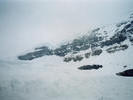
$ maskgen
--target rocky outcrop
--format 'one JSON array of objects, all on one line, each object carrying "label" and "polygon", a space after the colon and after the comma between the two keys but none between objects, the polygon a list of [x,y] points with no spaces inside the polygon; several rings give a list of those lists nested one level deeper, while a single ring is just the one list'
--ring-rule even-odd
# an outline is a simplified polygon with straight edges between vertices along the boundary
[{"label": "rocky outcrop", "polygon": [[35,48],[35,51],[33,52],[28,53],[17,57],[19,58],[17,59],[24,60],[32,60],[36,58],[43,57],[41,56],[45,56],[48,55],[46,56],[53,55],[53,51],[47,47],[45,46],[39,48]]},{"label": "rocky outcrop", "polygon": [[72,61],[75,62],[80,61],[84,59],[84,57],[80,55],[78,55],[74,56],[64,57],[64,62],[68,62]]},{"label": "rocky outcrop", "polygon": [[101,54],[102,53],[102,49],[95,49],[93,50],[92,51],[92,56],[96,56]]},{"label": "rocky outcrop", "polygon": [[102,65],[85,65],[80,67],[77,69],[82,70],[91,70],[95,69],[96,70],[103,67]]},{"label": "rocky outcrop", "polygon": [[122,72],[116,73],[116,75],[120,76],[133,77],[133,69],[130,69],[126,70]]},{"label": "rocky outcrop", "polygon": [[103,42],[101,42],[101,47],[108,46],[118,43],[116,44],[119,44],[127,39],[127,37],[125,35],[117,33],[118,34],[116,34],[110,38],[110,39]]},{"label": "rocky outcrop", "polygon": [[114,46],[109,48],[106,50],[108,53],[112,53],[122,50],[126,50],[128,47],[128,45],[117,45],[119,46]]}]

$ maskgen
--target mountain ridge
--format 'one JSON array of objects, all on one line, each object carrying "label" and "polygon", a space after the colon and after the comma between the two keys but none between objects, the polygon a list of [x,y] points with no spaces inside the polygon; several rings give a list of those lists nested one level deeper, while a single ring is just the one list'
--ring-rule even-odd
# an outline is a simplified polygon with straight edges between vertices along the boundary
[{"label": "mountain ridge", "polygon": [[[99,55],[103,52],[104,48],[108,48],[105,51],[108,53],[114,53],[118,51],[125,50],[130,46],[123,41],[129,41],[129,43],[133,44],[133,14],[131,14],[128,20],[124,21],[121,22],[116,24],[105,27],[98,28],[94,29],[89,33],[85,35],[78,37],[80,38],[75,38],[75,39],[64,44],[54,49],[52,49],[47,46],[43,46],[35,48],[33,52],[30,52],[23,55],[18,56],[18,59],[21,60],[32,60],[41,57],[46,56],[50,56],[55,55],[61,57],[63,57],[65,62],[74,61],[74,62],[82,60],[84,58],[88,58],[91,56],[95,56]],[[83,51],[84,53],[85,51],[84,55],[79,53]]]}]

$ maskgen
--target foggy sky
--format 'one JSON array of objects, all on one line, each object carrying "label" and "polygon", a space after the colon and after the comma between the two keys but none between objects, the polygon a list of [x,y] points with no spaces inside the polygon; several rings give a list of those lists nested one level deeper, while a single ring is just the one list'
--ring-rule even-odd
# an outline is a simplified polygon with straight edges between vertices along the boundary
[{"label": "foggy sky", "polygon": [[0,0],[0,53],[1,57],[5,57],[9,55],[17,54],[24,51],[29,49],[39,44],[51,43],[53,45],[57,44],[64,40],[69,39],[75,36],[75,34],[82,34],[93,28],[110,24],[115,23],[116,23],[122,20],[127,16],[133,11],[133,0],[43,0],[10,0]]}]

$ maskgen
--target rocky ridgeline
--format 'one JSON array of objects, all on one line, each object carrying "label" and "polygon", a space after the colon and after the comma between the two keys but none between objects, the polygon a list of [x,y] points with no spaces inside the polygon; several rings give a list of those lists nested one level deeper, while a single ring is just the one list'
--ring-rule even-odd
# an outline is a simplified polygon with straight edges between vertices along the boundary
[{"label": "rocky ridgeline", "polygon": [[17,59],[24,60],[32,60],[36,58],[37,58],[44,56],[48,55],[47,56],[49,55],[53,55],[53,50],[52,50],[45,46],[42,47],[33,49],[35,50],[33,51],[35,52],[31,52],[17,57],[19,58]]},{"label": "rocky ridgeline", "polygon": [[[117,52],[121,50],[125,50],[128,48],[128,44],[122,43],[126,40],[128,40],[132,45],[133,43],[133,20],[132,16],[128,21],[122,22],[113,26],[114,27],[115,27],[112,31],[108,31],[108,28],[98,28],[93,30],[89,33],[85,35],[75,39],[71,42],[64,44],[55,49],[50,49],[50,48],[46,46],[38,47],[40,48],[35,48],[34,51],[23,55],[18,56],[18,59],[23,60],[32,60],[36,58],[38,58],[44,56],[49,56],[54,55],[58,56],[63,57],[65,62],[69,62],[72,61],[77,62],[75,61],[80,61],[85,58],[89,58],[91,56],[96,56],[100,55],[103,51],[103,48],[106,47],[106,50],[104,50],[108,53],[113,53]],[[82,51],[88,51],[81,54]],[[112,34],[111,36],[109,35]]]}]

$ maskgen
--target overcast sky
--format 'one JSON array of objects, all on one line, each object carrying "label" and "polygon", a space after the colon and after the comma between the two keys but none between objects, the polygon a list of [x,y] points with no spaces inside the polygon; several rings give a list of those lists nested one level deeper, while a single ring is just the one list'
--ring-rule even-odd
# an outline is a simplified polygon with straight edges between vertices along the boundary
[{"label": "overcast sky", "polygon": [[31,48],[38,44],[49,43],[53,44],[54,45],[61,42],[61,41],[74,37],[75,34],[81,34],[93,28],[119,22],[120,21],[122,20],[133,11],[133,0],[0,0],[0,55],[5,54],[5,52],[10,55],[14,53],[21,52],[24,50],[30,49]]}]

